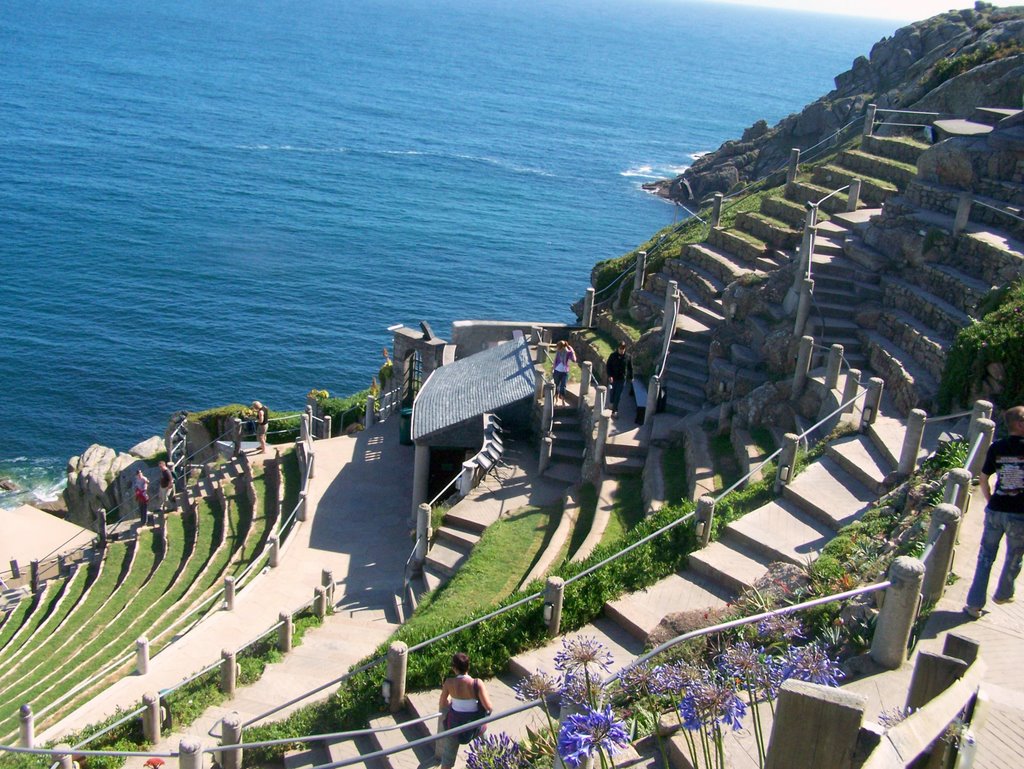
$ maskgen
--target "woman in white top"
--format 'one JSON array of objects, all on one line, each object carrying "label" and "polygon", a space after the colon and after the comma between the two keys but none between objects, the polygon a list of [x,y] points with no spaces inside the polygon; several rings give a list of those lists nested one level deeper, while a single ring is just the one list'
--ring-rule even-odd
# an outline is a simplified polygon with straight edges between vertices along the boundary
[{"label": "woman in white top", "polygon": [[[453,655],[451,668],[454,675],[445,679],[439,698],[439,710],[445,713],[444,720],[445,728],[452,728],[483,717],[477,705],[489,714],[493,708],[483,682],[468,675],[469,667],[469,656],[462,651]],[[441,751],[441,769],[453,769],[461,738],[465,733],[445,736],[440,739]]]}]

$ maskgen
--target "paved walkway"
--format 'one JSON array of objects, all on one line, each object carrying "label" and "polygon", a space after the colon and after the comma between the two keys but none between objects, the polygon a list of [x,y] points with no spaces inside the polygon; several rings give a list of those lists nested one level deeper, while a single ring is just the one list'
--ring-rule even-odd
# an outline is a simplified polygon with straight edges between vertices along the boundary
[{"label": "paved walkway", "polygon": [[[280,567],[261,574],[237,594],[234,611],[215,614],[153,658],[147,675],[128,675],[40,735],[40,741],[50,740],[108,717],[118,709],[134,709],[145,693],[167,688],[220,659],[221,649],[237,649],[277,623],[279,612],[293,610],[309,601],[325,567],[332,570],[336,584],[336,613],[280,664],[269,667],[260,682],[244,690],[229,704],[245,720],[341,675],[354,662],[370,653],[395,630],[394,596],[401,591],[404,565],[411,547],[408,526],[408,500],[411,495],[413,448],[399,445],[397,419],[353,435],[316,442],[315,476],[309,493],[311,518],[294,529],[285,547]],[[190,728],[190,733],[205,733],[226,711],[214,708]],[[180,735],[173,736],[156,750],[176,746]]]}]

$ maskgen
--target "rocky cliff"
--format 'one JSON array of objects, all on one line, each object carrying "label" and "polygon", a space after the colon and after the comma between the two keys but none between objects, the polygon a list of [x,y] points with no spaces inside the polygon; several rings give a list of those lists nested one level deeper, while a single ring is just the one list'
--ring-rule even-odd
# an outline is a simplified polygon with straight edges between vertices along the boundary
[{"label": "rocky cliff", "polygon": [[[835,90],[770,128],[763,119],[746,129],[740,139],[725,142],[717,150],[697,160],[682,176],[644,186],[658,194],[688,204],[699,204],[716,192],[724,193],[785,166],[792,148],[810,148],[865,114],[867,104],[876,104],[879,108],[941,112],[963,117],[979,106],[1021,107],[1024,94],[1024,6],[1002,9],[979,1],[973,10],[952,11],[906,26],[875,44],[868,57],[859,56],[849,70],[835,77]],[[882,114],[899,122],[900,117]]]}]

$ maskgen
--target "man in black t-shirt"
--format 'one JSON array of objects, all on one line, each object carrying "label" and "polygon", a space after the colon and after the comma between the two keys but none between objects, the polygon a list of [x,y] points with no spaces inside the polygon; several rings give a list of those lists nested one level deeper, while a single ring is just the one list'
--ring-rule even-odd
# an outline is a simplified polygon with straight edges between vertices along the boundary
[{"label": "man in black t-shirt", "polygon": [[[969,591],[964,612],[977,619],[986,601],[990,572],[997,554],[1000,541],[1005,533],[1007,544],[1004,565],[992,599],[997,605],[1014,601],[1015,580],[1020,572],[1024,558],[1024,406],[1017,406],[1008,410],[1004,416],[1009,436],[993,443],[987,453],[980,477],[981,489],[987,501],[983,532],[974,579]],[[991,488],[991,475],[997,475],[995,490]]]},{"label": "man in black t-shirt", "polygon": [[627,375],[629,364],[626,355],[626,342],[620,342],[616,350],[611,353],[606,362],[606,373],[611,390],[610,395],[610,406],[614,416],[617,413]]}]

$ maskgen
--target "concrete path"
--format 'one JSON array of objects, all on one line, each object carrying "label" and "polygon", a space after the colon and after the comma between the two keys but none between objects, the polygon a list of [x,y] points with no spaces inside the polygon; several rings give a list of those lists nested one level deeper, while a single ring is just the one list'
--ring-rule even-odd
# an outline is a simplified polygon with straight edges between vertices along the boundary
[{"label": "concrete path", "polygon": [[[40,741],[50,740],[110,716],[118,707],[127,710],[137,706],[143,694],[170,687],[220,658],[222,648],[235,649],[260,636],[278,621],[279,612],[294,610],[310,600],[325,568],[332,570],[336,584],[336,613],[280,664],[269,667],[260,682],[242,692],[229,706],[246,719],[341,675],[354,662],[370,653],[395,630],[394,596],[401,591],[404,564],[411,546],[408,527],[408,500],[411,495],[413,448],[399,445],[397,419],[353,435],[316,442],[315,474],[309,494],[310,519],[292,530],[279,567],[265,572],[239,591],[233,612],[216,613],[153,658],[147,675],[128,675],[40,735]],[[216,708],[191,727],[193,732],[205,732],[225,711]]]}]

